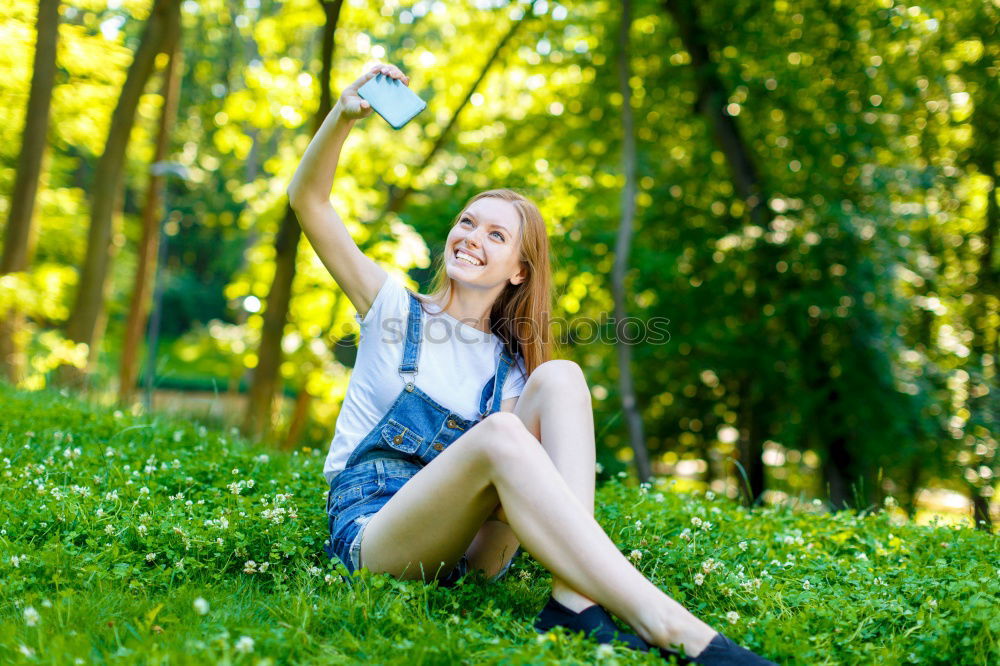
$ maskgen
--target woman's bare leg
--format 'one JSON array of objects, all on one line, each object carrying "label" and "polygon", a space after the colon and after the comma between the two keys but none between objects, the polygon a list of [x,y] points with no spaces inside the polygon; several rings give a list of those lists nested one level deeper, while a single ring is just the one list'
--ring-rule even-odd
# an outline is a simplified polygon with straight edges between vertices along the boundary
[{"label": "woman's bare leg", "polygon": [[433,572],[445,561],[444,571],[453,566],[498,502],[502,503],[507,521],[523,545],[539,562],[575,590],[601,604],[629,623],[644,640],[660,647],[683,645],[688,655],[698,655],[717,633],[652,584],[626,559],[570,489],[547,454],[516,415],[505,413],[493,414],[464,434],[428,465],[421,469],[367,524],[362,545],[362,562],[369,570],[410,578],[421,577],[420,568]]},{"label": "woman's bare leg", "polygon": [[[583,372],[576,363],[566,360],[554,360],[541,364],[530,376],[514,410],[529,432],[539,441],[578,501],[591,516],[594,511],[596,457],[593,413],[590,393]],[[552,577],[552,597],[575,612],[579,612],[594,604],[592,600],[573,589],[557,576]]]},{"label": "woman's bare leg", "polygon": [[[583,372],[576,363],[568,360],[553,360],[542,364],[531,374],[513,409],[530,433],[539,440],[558,471],[581,504],[593,514],[595,487],[595,467],[596,459],[593,415],[590,395]],[[501,509],[500,521],[487,520],[477,534],[467,552],[471,564],[491,576],[499,572],[516,550],[518,542]],[[592,605],[593,601],[575,591],[557,577],[552,578],[552,597],[573,611],[579,612]],[[504,411],[509,411],[505,402]]]}]

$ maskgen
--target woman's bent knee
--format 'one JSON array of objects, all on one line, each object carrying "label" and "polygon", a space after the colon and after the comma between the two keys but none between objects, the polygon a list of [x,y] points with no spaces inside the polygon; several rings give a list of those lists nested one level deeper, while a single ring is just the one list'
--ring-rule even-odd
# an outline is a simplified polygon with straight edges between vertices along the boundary
[{"label": "woman's bent knee", "polygon": [[498,412],[487,417],[477,427],[482,429],[479,445],[483,448],[483,453],[493,467],[505,463],[522,461],[541,450],[538,441],[527,429],[519,417],[510,412]]},{"label": "woman's bent knee", "polygon": [[529,377],[525,388],[527,392],[529,384],[533,384],[538,390],[559,396],[560,402],[578,397],[585,399],[589,405],[590,399],[590,394],[583,371],[576,362],[565,359],[554,359],[541,364]]}]

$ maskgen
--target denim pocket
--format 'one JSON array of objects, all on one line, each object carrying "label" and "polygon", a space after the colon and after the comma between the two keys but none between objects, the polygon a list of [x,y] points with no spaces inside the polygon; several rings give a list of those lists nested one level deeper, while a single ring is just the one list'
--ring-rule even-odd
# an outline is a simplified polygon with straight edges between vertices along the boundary
[{"label": "denim pocket", "polygon": [[363,501],[378,494],[382,489],[382,485],[376,479],[359,483],[346,488],[340,487],[335,489],[331,502],[330,516],[335,516]]},{"label": "denim pocket", "polygon": [[381,430],[381,435],[383,442],[393,449],[408,454],[414,454],[425,439],[412,430],[390,418]]}]

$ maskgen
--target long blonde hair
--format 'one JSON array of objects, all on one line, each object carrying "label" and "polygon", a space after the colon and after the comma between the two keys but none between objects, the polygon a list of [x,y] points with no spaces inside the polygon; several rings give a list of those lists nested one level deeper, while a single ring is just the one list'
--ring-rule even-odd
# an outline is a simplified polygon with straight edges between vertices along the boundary
[{"label": "long blonde hair", "polygon": [[[480,192],[470,199],[455,218],[453,225],[457,223],[463,213],[473,202],[486,197],[492,197],[510,202],[519,212],[520,242],[520,260],[528,265],[528,276],[521,284],[515,285],[508,282],[492,306],[489,319],[490,331],[502,340],[508,352],[516,359],[518,352],[522,355],[529,375],[540,365],[552,358],[553,346],[551,331],[552,284],[549,243],[545,224],[537,205],[526,197],[510,189],[502,188]],[[417,295],[424,302],[431,302],[442,309],[449,306],[453,292],[453,281],[448,277],[443,254],[437,257],[430,295]]]}]

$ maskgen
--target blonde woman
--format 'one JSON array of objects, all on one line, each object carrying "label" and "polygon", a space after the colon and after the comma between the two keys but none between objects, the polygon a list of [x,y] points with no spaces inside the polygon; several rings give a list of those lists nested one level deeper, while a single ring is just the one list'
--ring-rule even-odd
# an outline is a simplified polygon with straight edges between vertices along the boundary
[{"label": "blonde woman", "polygon": [[[350,572],[362,567],[404,579],[436,579],[448,585],[472,566],[494,579],[504,575],[520,545],[553,574],[552,596],[534,624],[540,632],[559,626],[588,633],[603,643],[618,639],[639,650],[659,649],[665,657],[680,647],[698,664],[769,663],[715,631],[653,585],[619,551],[594,518],[595,446],[590,394],[582,371],[574,362],[553,359],[547,334],[551,299],[548,237],[539,209],[525,197],[506,188],[481,192],[464,206],[448,234],[432,294],[416,295],[359,250],[328,199],[341,149],[353,124],[373,113],[358,88],[380,72],[409,84],[409,78],[395,65],[376,65],[347,87],[309,145],[287,191],[290,201],[315,251],[356,308],[361,329],[359,351],[324,470],[330,488],[327,504],[330,534],[327,555],[339,558]],[[619,631],[607,609],[632,626],[639,636]]]}]

